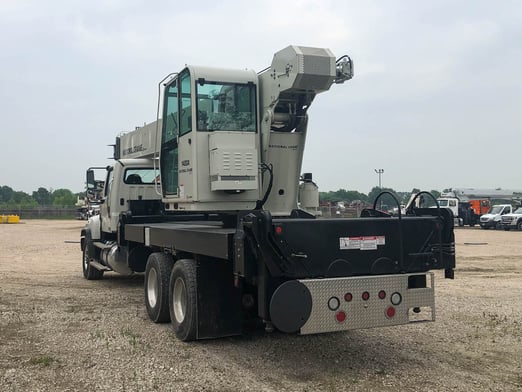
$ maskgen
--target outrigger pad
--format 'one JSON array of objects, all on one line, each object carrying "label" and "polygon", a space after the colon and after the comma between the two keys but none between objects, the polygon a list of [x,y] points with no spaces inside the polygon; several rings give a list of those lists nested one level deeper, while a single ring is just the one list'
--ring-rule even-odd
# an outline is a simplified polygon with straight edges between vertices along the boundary
[{"label": "outrigger pad", "polygon": [[297,280],[291,280],[280,285],[275,291],[270,302],[270,313],[271,321],[276,328],[283,332],[290,333],[298,332],[308,319],[311,313],[312,307],[312,297],[307,287]]}]

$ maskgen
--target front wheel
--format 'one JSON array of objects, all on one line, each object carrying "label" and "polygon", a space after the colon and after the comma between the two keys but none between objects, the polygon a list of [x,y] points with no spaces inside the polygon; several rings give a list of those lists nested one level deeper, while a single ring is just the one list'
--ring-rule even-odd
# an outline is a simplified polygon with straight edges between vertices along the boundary
[{"label": "front wheel", "polygon": [[502,224],[500,221],[496,223],[495,228],[498,230],[502,229]]},{"label": "front wheel", "polygon": [[172,327],[178,339],[182,341],[191,341],[196,339],[197,319],[196,311],[197,297],[197,280],[195,260],[187,259],[180,259],[174,265],[170,278],[169,295],[170,293],[170,314]]},{"label": "front wheel", "polygon": [[103,276],[103,271],[98,270],[91,265],[92,258],[89,253],[89,245],[90,244],[86,243],[83,249],[82,256],[82,266],[84,278],[88,280],[100,280]]},{"label": "front wheel", "polygon": [[520,231],[522,231],[522,219],[518,221],[517,224],[517,229]]},{"label": "front wheel", "polygon": [[163,253],[156,252],[151,254],[148,258],[146,266],[144,284],[145,303],[148,315],[151,320],[156,323],[170,322],[169,301],[169,281],[174,262],[170,255]]}]

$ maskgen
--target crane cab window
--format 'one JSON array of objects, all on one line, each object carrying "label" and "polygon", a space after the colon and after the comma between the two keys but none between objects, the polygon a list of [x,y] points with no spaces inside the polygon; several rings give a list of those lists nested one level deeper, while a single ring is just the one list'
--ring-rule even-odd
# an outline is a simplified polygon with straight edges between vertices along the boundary
[{"label": "crane cab window", "polygon": [[166,88],[165,95],[165,106],[163,118],[163,123],[164,122],[162,131],[163,133],[162,137],[163,143],[167,143],[174,139],[176,139],[179,133],[179,126],[178,122],[179,106],[178,94],[177,81],[175,81]]},{"label": "crane cab window", "polygon": [[192,129],[192,114],[191,91],[191,79],[187,70],[180,75],[180,96],[181,100],[180,115],[180,135],[188,134]]},{"label": "crane cab window", "polygon": [[211,82],[205,81],[200,79],[196,84],[197,94],[197,127],[198,131],[256,131],[256,102],[255,87],[254,83],[242,84]]}]

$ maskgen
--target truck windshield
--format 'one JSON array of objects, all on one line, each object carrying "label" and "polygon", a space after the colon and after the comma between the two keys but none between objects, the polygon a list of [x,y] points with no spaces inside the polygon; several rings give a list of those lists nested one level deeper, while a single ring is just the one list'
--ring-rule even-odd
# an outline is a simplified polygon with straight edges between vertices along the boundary
[{"label": "truck windshield", "polygon": [[448,205],[448,200],[438,200],[439,206],[442,207],[447,207]]},{"label": "truck windshield", "polygon": [[256,96],[254,84],[239,84],[203,81],[199,81],[196,86],[197,94],[197,127],[198,131],[256,131]]},{"label": "truck windshield", "polygon": [[500,214],[503,209],[503,207],[501,206],[493,206],[489,213],[490,214]]},{"label": "truck windshield", "polygon": [[140,184],[154,184],[155,177],[159,175],[159,172],[154,170],[153,168],[130,168],[125,171],[124,182],[127,184],[135,185]]}]

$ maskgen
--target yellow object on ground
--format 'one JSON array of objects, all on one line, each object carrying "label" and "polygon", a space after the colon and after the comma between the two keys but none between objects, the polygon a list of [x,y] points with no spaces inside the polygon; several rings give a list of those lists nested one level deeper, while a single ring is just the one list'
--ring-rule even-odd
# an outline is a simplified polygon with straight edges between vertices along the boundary
[{"label": "yellow object on ground", "polygon": [[0,215],[0,223],[19,223],[20,221],[20,217],[17,215]]}]

